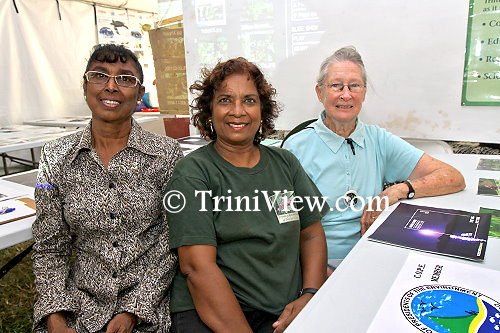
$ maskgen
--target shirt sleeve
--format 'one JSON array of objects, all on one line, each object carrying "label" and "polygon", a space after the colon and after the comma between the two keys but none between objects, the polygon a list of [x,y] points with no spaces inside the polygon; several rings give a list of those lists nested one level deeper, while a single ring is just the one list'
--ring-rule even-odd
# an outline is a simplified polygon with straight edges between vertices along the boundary
[{"label": "shirt sleeve", "polygon": [[408,179],[424,152],[421,150],[413,146],[404,140],[384,130],[386,137],[385,136],[386,156],[386,163],[385,182],[391,182]]},{"label": "shirt sleeve", "polygon": [[[177,262],[177,257],[171,250],[169,243],[169,228],[166,211],[162,208],[161,213],[162,230],[159,236],[158,243],[152,248],[149,254],[150,262],[142,280],[133,288],[129,290],[118,299],[118,304],[115,313],[129,312],[135,314],[140,320],[140,325],[144,326],[148,325],[153,326],[162,321],[158,319],[156,313],[167,313],[169,309],[163,309],[158,312],[158,307],[162,305],[162,300],[166,297],[168,289],[176,272]],[[166,193],[167,181],[170,177],[176,164],[182,157],[182,153],[178,144],[177,143],[173,151],[166,152],[171,157],[168,161],[167,173],[165,176],[165,181],[162,193]]]},{"label": "shirt sleeve", "polygon": [[52,167],[48,162],[46,157],[47,153],[45,146],[41,154],[39,169],[35,191],[35,196],[37,211],[37,216],[32,228],[33,236],[35,240],[33,258],[33,271],[35,278],[35,285],[38,297],[34,305],[34,328],[46,326],[43,320],[49,314],[61,311],[73,312],[78,310],[78,304],[68,289],[69,263],[71,251],[71,238],[68,226],[64,220],[60,195],[56,180],[57,176],[53,172]]},{"label": "shirt sleeve", "polygon": [[301,209],[299,213],[301,228],[301,230],[320,220],[329,210],[329,206],[327,203],[326,197],[323,197],[321,193],[316,186],[311,180],[296,157],[291,153],[288,152],[291,160],[291,167],[295,170],[293,179],[295,196],[301,197],[302,199]]},{"label": "shirt sleeve", "polygon": [[[208,245],[217,246],[216,231],[215,232],[212,198],[212,193],[204,180],[196,177],[181,176],[172,180],[167,188],[170,193],[176,193],[182,196],[184,204],[184,208],[179,211],[175,212],[171,209],[167,214],[170,225],[170,240],[172,249],[187,245]],[[172,197],[172,204],[177,205],[178,198]]]}]

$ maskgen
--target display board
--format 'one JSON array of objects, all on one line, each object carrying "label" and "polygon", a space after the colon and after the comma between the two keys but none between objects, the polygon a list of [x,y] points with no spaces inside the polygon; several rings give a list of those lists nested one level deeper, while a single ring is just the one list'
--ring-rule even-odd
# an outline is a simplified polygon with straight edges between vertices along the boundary
[{"label": "display board", "polygon": [[500,106],[461,106],[461,100],[469,9],[469,1],[442,0],[400,1],[396,0],[376,1],[276,0],[183,0],[188,86],[199,77],[200,69],[205,66],[212,67],[217,61],[239,56],[243,56],[259,65],[278,92],[278,99],[285,108],[277,122],[277,129],[290,129],[304,120],[317,117],[322,108],[314,91],[317,73],[322,60],[342,46],[354,45],[363,57],[368,75],[368,90],[360,117],[366,123],[379,125],[402,137],[500,143]]},{"label": "display board", "polygon": [[182,23],[178,22],[161,28],[154,29],[149,32],[155,64],[158,95],[159,106],[161,114],[185,115],[189,114],[188,98],[186,87],[186,66]]},{"label": "display board", "polygon": [[462,105],[493,105],[500,106],[500,39],[500,1],[484,0],[470,0],[469,19],[467,41],[467,48],[464,72],[464,79],[462,95]]}]

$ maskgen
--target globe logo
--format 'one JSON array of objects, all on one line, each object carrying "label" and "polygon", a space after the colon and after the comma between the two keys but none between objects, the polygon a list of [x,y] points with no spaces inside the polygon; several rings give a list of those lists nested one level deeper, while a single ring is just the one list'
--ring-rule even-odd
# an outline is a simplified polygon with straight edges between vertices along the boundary
[{"label": "globe logo", "polygon": [[423,332],[454,333],[464,332],[473,333],[480,333],[493,332],[500,333],[500,303],[479,292],[461,287],[449,285],[424,285],[412,289],[405,293],[401,301],[401,309],[407,320],[414,326]]}]

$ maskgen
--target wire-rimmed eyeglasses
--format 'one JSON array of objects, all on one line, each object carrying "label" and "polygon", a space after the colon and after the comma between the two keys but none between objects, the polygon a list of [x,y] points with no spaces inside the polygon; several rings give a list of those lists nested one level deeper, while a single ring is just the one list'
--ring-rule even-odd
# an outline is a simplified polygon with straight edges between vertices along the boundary
[{"label": "wire-rimmed eyeglasses", "polygon": [[348,87],[349,91],[354,93],[358,93],[362,91],[367,86],[357,83],[348,84],[336,83],[332,83],[334,84],[329,84],[325,85],[328,89],[332,91],[339,92],[343,91],[345,87]]},{"label": "wire-rimmed eyeglasses", "polygon": [[110,78],[114,78],[117,85],[124,87],[134,87],[138,85],[136,84],[141,84],[140,80],[136,77],[132,75],[117,75],[115,76],[100,72],[96,71],[87,71],[84,76],[89,83],[96,84],[106,84]]}]

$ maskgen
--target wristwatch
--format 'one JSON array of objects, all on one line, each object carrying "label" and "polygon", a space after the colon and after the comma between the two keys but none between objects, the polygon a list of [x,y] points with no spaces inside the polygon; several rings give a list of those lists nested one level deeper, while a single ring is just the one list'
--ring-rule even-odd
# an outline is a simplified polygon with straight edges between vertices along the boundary
[{"label": "wristwatch", "polygon": [[303,288],[300,292],[300,296],[304,295],[305,293],[309,293],[314,295],[318,290],[319,289],[313,288]]},{"label": "wristwatch", "polygon": [[409,190],[408,194],[407,195],[407,199],[411,199],[415,196],[415,192],[413,187],[409,181],[407,180],[405,180],[404,183],[408,186]]}]

